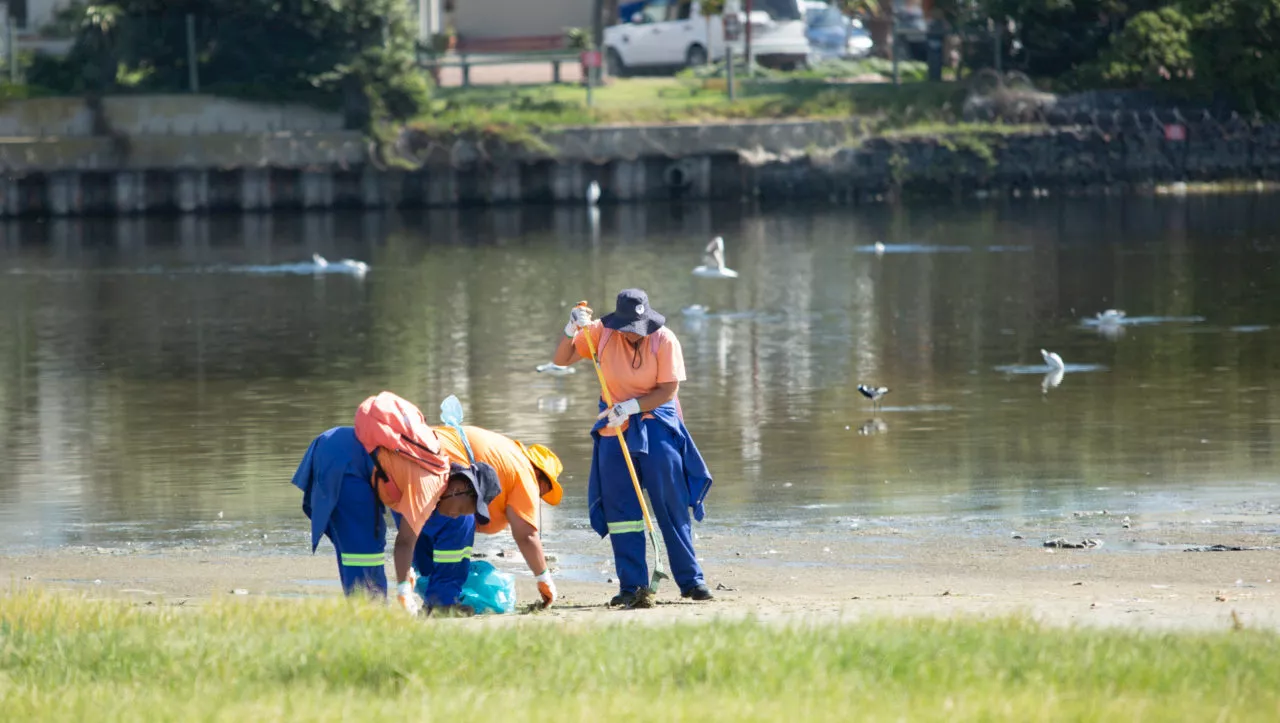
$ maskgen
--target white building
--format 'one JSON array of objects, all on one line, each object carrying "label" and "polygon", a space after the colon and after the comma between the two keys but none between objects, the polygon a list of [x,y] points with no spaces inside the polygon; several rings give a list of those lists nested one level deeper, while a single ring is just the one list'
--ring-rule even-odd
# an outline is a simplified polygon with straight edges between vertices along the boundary
[{"label": "white building", "polygon": [[7,5],[9,10],[8,15],[15,19],[15,27],[21,30],[35,31],[51,21],[58,10],[71,4],[71,0],[8,0]]}]

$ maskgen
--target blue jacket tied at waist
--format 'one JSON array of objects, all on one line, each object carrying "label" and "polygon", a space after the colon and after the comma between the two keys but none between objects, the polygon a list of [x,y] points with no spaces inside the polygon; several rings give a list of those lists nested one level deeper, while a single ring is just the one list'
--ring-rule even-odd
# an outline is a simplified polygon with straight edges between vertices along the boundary
[{"label": "blue jacket tied at waist", "polygon": [[344,479],[348,477],[369,486],[374,467],[373,460],[357,438],[353,426],[331,428],[312,441],[292,479],[292,483],[304,492],[303,510],[311,520],[311,544],[313,553],[325,532],[338,501]]},{"label": "blue jacket tied at waist", "polygon": [[[633,415],[624,434],[627,445],[633,457],[649,454],[648,427],[652,424],[662,425],[679,440],[683,474],[694,519],[701,522],[705,515],[704,500],[711,487],[712,479],[706,465],[682,420],[673,400],[650,412]],[[601,438],[599,431],[607,424],[606,420],[598,420],[591,430],[595,441],[588,487],[588,501],[590,522],[593,529],[603,537],[609,532],[603,504],[601,502],[602,478],[599,449]],[[608,406],[601,400],[598,408],[603,412]],[[641,419],[646,415],[652,415],[652,419]]]}]

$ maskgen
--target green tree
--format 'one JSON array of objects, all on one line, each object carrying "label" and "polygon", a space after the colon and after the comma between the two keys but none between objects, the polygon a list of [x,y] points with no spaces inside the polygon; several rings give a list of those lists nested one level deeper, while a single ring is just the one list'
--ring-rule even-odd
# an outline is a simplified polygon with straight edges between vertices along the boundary
[{"label": "green tree", "polygon": [[1271,115],[1280,114],[1280,0],[1189,0],[1188,4],[1193,21],[1190,37],[1197,82],[1218,97],[1228,101],[1241,110],[1262,112]]},{"label": "green tree", "polygon": [[1011,63],[1035,77],[1060,77],[1093,63],[1109,45],[1113,34],[1121,31],[1128,18],[1146,10],[1156,9],[1169,3],[1158,0],[1133,0],[1129,3],[1118,0],[987,0],[985,14],[1000,23],[1010,18],[1015,24],[1015,32],[1007,41],[1006,49],[1010,54]]},{"label": "green tree", "polygon": [[1170,81],[1184,82],[1194,77],[1194,59],[1191,48],[1192,21],[1177,8],[1172,6],[1138,14],[1129,20],[1085,77],[1091,76],[1102,83],[1113,86],[1150,88]]},{"label": "green tree", "polygon": [[[114,5],[86,7],[81,29],[66,63],[76,66],[86,80],[64,91],[81,92],[88,86],[107,91],[119,89],[115,79],[123,71],[138,76],[137,90],[159,92],[185,92],[188,83],[187,14],[196,17],[196,56],[203,91],[250,98],[302,100],[331,107],[346,105],[354,124],[365,126],[380,119],[406,119],[421,112],[429,98],[429,86],[416,61],[416,33],[405,0],[192,0],[188,2],[160,2],[156,0],[122,0]],[[52,85],[40,77],[32,77],[33,83]],[[47,74],[57,82],[57,73]]]}]

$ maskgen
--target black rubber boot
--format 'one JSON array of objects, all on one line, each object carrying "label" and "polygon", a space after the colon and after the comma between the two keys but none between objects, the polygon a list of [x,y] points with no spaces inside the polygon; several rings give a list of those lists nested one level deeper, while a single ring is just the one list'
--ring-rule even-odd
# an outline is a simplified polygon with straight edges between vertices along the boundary
[{"label": "black rubber boot", "polygon": [[634,591],[621,592],[613,597],[609,603],[609,607],[630,607],[635,604],[636,594]]},{"label": "black rubber boot", "polygon": [[471,617],[475,615],[475,609],[469,605],[461,604],[455,604],[453,605],[446,605],[434,606],[427,608],[426,615],[430,617],[452,618],[453,617]]},{"label": "black rubber boot", "polygon": [[681,593],[682,598],[688,598],[697,601],[709,601],[715,599],[709,588],[704,584],[700,584],[692,588],[685,590]]}]

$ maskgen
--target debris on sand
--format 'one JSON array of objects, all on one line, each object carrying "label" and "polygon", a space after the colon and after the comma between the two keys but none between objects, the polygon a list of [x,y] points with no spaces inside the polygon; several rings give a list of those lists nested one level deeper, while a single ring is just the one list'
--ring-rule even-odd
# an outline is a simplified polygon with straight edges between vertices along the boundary
[{"label": "debris on sand", "polygon": [[646,588],[637,591],[633,601],[624,607],[627,609],[652,609],[655,605],[654,595]]},{"label": "debris on sand", "polygon": [[1089,538],[1084,539],[1079,542],[1071,542],[1064,538],[1054,538],[1044,542],[1043,546],[1047,548],[1068,549],[1084,549],[1097,548],[1103,546],[1103,541],[1095,539]]},{"label": "debris on sand", "polygon": [[1217,552],[1240,551],[1252,551],[1271,550],[1275,547],[1252,547],[1216,544],[1209,546],[1196,546],[1183,549],[1186,552]]}]

